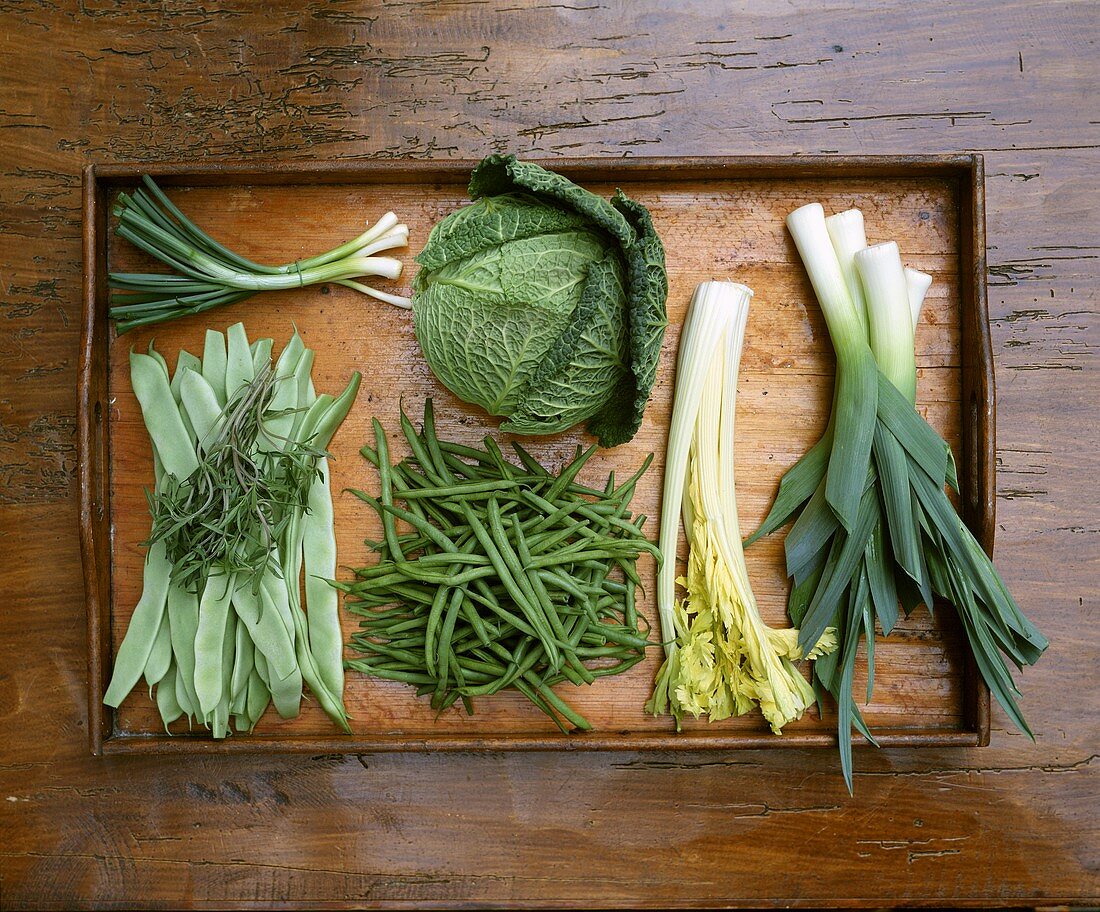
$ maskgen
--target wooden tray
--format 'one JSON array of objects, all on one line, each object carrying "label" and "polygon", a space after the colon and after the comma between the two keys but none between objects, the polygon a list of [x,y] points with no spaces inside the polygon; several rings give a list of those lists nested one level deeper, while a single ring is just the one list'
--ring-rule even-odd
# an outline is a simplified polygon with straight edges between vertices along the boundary
[{"label": "wooden tray", "polygon": [[[129,383],[127,351],[155,342],[172,367],[180,347],[200,353],[203,331],[244,320],[250,337],[273,336],[278,351],[296,325],[317,356],[314,376],[318,390],[337,391],[355,368],[365,375],[357,403],[333,443],[333,489],[377,487],[375,472],[358,454],[375,415],[394,433],[399,400],[415,416],[431,394],[444,433],[474,443],[498,422],[456,400],[432,378],[413,337],[411,315],[336,286],[269,294],[220,310],[116,338],[107,318],[106,270],[161,271],[161,267],[107,230],[112,196],[150,172],[196,222],[246,256],[266,261],[289,261],[330,248],[392,208],[411,228],[405,275],[392,286],[406,292],[417,267],[412,261],[433,223],[465,202],[470,163],[358,162],[277,165],[92,165],[84,173],[85,277],[81,377],[80,452],[81,531],[88,616],[89,732],[93,753],[173,752],[566,749],[720,749],[835,745],[835,719],[812,711],[775,738],[757,713],[716,724],[691,722],[677,735],[669,718],[654,719],[642,711],[660,660],[659,649],[631,672],[587,688],[561,687],[560,694],[596,725],[593,733],[564,736],[528,702],[511,693],[477,701],[473,718],[455,707],[440,717],[403,685],[349,673],[345,697],[355,734],[340,735],[313,701],[305,700],[300,718],[283,722],[270,710],[255,732],[214,743],[204,731],[168,736],[141,685],[115,713],[100,703],[117,648],[141,589],[142,542],[150,527],[143,489],[152,482],[151,448]],[[631,444],[597,454],[582,477],[602,483],[609,469],[632,470],[650,450],[657,458],[634,502],[656,522],[679,331],[692,290],[703,279],[728,277],[754,287],[738,396],[737,495],[743,532],[755,528],[771,501],[780,475],[819,437],[827,418],[834,369],[825,324],[782,220],[791,209],[815,199],[834,212],[856,205],[866,214],[869,241],[897,239],[905,262],[935,276],[917,337],[920,410],[954,447],[960,468],[964,518],[986,550],[992,550],[995,506],[993,368],[986,308],[982,158],[955,156],[551,160],[548,165],[606,197],[617,185],[650,208],[669,256],[669,323],[656,387],[641,431]],[[876,646],[876,691],[864,715],[883,745],[981,745],[988,741],[989,694],[969,658],[954,612],[920,610]],[[772,625],[787,626],[781,533],[749,549],[747,562],[763,616]],[[372,512],[349,494],[339,494],[335,506],[340,563],[358,567],[373,560],[361,540],[378,535]],[[537,456],[560,461],[582,435],[571,432],[534,441]],[[639,567],[652,594],[655,568],[648,559]],[[654,622],[657,614],[650,598],[640,608]],[[357,620],[344,614],[346,634]]]}]

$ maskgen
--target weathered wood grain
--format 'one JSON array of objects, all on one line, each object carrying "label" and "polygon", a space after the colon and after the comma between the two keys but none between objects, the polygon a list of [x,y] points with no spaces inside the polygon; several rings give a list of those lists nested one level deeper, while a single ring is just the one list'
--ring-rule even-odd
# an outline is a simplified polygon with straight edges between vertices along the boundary
[{"label": "weathered wood grain", "polygon": [[[0,9],[0,484],[7,607],[0,615],[0,906],[89,905],[452,904],[1021,905],[1098,902],[1097,757],[1095,610],[1100,572],[1096,382],[1100,279],[1095,211],[1100,201],[1097,3],[876,2],[873,9],[833,4],[675,4],[597,0],[304,5],[291,1],[266,10],[235,3],[11,0]],[[995,709],[992,746],[975,750],[857,752],[856,797],[846,797],[830,753],[767,751],[727,755],[486,755],[94,760],[87,756],[82,599],[74,492],[77,346],[80,291],[80,168],[89,161],[345,157],[472,157],[502,149],[535,156],[980,150],[986,154],[991,313],[998,371],[998,564],[1021,604],[1054,641],[1040,665],[1021,677],[1037,744],[1011,732]]]}]

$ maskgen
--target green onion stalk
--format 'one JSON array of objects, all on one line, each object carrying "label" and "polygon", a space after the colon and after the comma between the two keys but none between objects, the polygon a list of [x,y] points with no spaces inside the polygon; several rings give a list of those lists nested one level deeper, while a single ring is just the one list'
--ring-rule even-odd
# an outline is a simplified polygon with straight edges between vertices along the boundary
[{"label": "green onion stalk", "polygon": [[851,695],[859,642],[866,642],[868,704],[873,692],[875,625],[888,636],[899,619],[899,605],[906,615],[922,603],[931,611],[937,596],[955,607],[983,679],[1015,725],[1031,737],[1006,660],[1020,668],[1036,663],[1048,642],[1022,613],[984,551],[953,507],[945,489],[959,490],[951,447],[917,414],[914,332],[931,277],[903,267],[895,242],[867,247],[862,216],[856,209],[826,218],[820,204],[809,204],[788,215],[787,223],[823,310],[837,358],[837,377],[831,418],[822,439],[784,475],[771,511],[746,545],[795,519],[785,541],[787,571],[793,582],[787,607],[805,648],[812,646],[827,627],[836,627],[839,649],[814,661],[813,683],[820,705],[828,692],[836,703],[841,764],[846,783],[852,789],[852,729],[876,743]]},{"label": "green onion stalk", "polygon": [[186,217],[147,174],[140,189],[118,195],[112,211],[118,220],[117,234],[173,269],[173,274],[109,273],[109,284],[112,289],[110,314],[119,333],[240,301],[260,292],[295,288],[322,283],[338,284],[399,307],[411,308],[410,299],[376,289],[356,280],[369,275],[393,280],[401,275],[402,264],[394,258],[377,254],[407,245],[408,228],[390,211],[357,237],[325,253],[275,267],[252,262],[220,244]]}]

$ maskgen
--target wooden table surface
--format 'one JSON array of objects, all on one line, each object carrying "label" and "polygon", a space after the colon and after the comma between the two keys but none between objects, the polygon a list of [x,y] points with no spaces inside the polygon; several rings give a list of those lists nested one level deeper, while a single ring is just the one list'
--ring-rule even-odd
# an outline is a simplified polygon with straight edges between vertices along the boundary
[{"label": "wooden table surface", "polygon": [[[279,4],[184,0],[149,5],[117,0],[11,0],[0,7],[0,485],[5,604],[0,623],[0,907],[319,904],[350,905],[1041,905],[1100,903],[1100,739],[1096,634],[1100,540],[1098,353],[1100,349],[1100,3],[881,2],[869,5],[763,1],[740,13],[718,0],[675,3],[561,0]],[[978,151],[986,154],[990,305],[999,385],[998,564],[1019,601],[1054,643],[1038,667],[1021,676],[1034,745],[994,713],[992,745],[986,749],[858,751],[855,798],[846,794],[832,752],[768,751],[727,754],[497,754],[94,759],[87,754],[84,608],[77,536],[75,421],[80,286],[80,168],[93,161],[479,157],[503,149],[534,157],[818,152],[861,153]]]}]

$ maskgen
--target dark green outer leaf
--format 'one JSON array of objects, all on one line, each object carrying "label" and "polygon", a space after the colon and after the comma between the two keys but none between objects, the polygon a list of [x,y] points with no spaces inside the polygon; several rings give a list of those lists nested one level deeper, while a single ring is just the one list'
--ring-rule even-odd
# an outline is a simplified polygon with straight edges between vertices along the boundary
[{"label": "dark green outer leaf", "polygon": [[905,453],[895,437],[878,421],[874,434],[873,454],[880,479],[889,535],[895,560],[915,581],[920,582],[919,530],[915,521]]},{"label": "dark green outer leaf", "polygon": [[898,620],[899,612],[899,598],[894,579],[892,556],[884,536],[881,520],[876,523],[866,547],[864,558],[871,595],[876,614],[882,627],[884,635],[889,635]]},{"label": "dark green outer leaf", "polygon": [[839,522],[825,500],[824,480],[810,498],[787,535],[784,543],[787,571],[787,575],[795,580],[796,584],[803,580],[807,570],[819,562],[815,560],[828,546],[839,528]]},{"label": "dark green outer leaf", "polygon": [[606,200],[588,191],[562,176],[533,163],[518,161],[514,155],[496,155],[487,156],[473,169],[468,189],[471,199],[506,194],[529,192],[534,194],[541,202],[554,201],[566,209],[582,215],[610,234],[622,248],[629,247],[635,241],[635,232],[624,216]]},{"label": "dark green outer leaf", "polygon": [[[588,430],[599,438],[602,446],[614,446],[631,439],[638,430],[655,381],[667,319],[666,304],[668,286],[664,248],[656,232],[647,209],[617,190],[611,204],[623,214],[636,233],[636,242],[625,250],[628,281],[628,311],[630,372],[626,374],[608,404],[589,423]],[[617,406],[617,400],[629,404],[625,412]]]},{"label": "dark green outer leaf", "polygon": [[909,455],[940,489],[944,486],[947,475],[950,449],[946,443],[920,415],[909,401],[880,371],[878,377],[878,400],[877,411],[879,419],[890,431]]},{"label": "dark green outer leaf", "polygon": [[878,515],[877,494],[873,487],[866,490],[862,497],[851,532],[844,536],[844,542],[831,573],[823,576],[800,628],[799,643],[804,651],[808,651],[818,641],[833,617],[850,582],[859,570],[866,547]]},{"label": "dark green outer leaf", "polygon": [[745,548],[784,525],[812,495],[825,477],[832,445],[832,427],[831,422],[821,439],[796,462],[784,475],[780,482],[776,498],[768,514],[758,529],[744,541]]},{"label": "dark green outer leaf", "polygon": [[838,351],[833,441],[826,478],[826,499],[845,529],[851,529],[856,523],[871,455],[879,384],[873,355],[865,343],[860,342],[846,351]]}]

